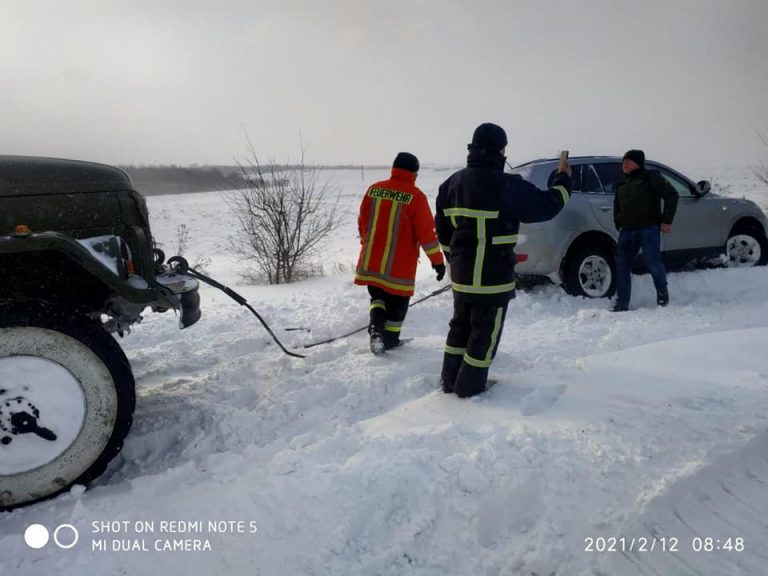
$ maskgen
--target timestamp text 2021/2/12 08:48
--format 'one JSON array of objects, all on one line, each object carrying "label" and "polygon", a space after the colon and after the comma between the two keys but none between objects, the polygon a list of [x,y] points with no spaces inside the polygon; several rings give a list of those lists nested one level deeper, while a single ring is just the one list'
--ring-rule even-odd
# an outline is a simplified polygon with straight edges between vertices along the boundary
[{"label": "timestamp text 2021/2/12 08:48", "polygon": [[[681,546],[681,539],[674,537],[585,537],[584,542],[584,551],[601,553],[608,552],[681,552]],[[743,552],[745,548],[744,538],[738,537],[715,538],[711,537],[693,537],[688,543],[688,548],[695,552]],[[685,541],[682,545],[685,548]]]}]

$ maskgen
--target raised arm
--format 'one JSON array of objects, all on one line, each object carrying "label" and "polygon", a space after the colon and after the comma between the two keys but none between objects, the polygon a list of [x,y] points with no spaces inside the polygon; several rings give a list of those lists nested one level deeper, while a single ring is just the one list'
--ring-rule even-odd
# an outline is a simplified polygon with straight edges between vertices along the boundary
[{"label": "raised arm", "polygon": [[551,219],[556,216],[569,200],[571,188],[571,179],[566,173],[558,173],[555,177],[551,187],[545,190],[540,189],[518,175],[506,174],[506,186],[502,201],[505,212],[511,217],[525,223],[543,222]]}]

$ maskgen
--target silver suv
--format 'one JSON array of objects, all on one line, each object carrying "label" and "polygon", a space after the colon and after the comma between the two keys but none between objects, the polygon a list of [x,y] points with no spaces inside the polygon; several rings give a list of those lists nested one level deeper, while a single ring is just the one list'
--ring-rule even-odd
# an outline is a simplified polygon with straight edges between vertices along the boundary
[{"label": "silver suv", "polygon": [[[596,298],[613,296],[616,280],[615,256],[618,234],[613,221],[614,184],[622,177],[621,157],[586,156],[569,159],[573,172],[573,194],[570,201],[557,217],[548,222],[521,225],[519,242],[516,249],[518,262],[516,270],[522,280],[546,277],[572,294]],[[717,265],[740,267],[764,265],[768,262],[767,220],[765,215],[755,203],[749,200],[726,197],[710,192],[710,183],[706,181],[695,183],[680,173],[658,162],[646,161],[646,169],[658,171],[679,193],[679,202],[672,233],[662,235],[662,256],[667,269]],[[558,159],[535,161],[515,167],[511,171],[541,188],[547,188],[558,166]],[[645,264],[640,256],[635,268],[640,272]]]}]

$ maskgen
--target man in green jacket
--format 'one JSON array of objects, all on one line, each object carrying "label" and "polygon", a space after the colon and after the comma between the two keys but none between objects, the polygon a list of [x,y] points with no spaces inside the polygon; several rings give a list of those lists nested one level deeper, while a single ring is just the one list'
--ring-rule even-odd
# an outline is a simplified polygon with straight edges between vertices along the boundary
[{"label": "man in green jacket", "polygon": [[634,261],[641,247],[648,268],[651,273],[657,293],[657,305],[666,306],[669,301],[669,296],[665,269],[661,259],[661,233],[670,233],[678,202],[678,194],[668,181],[657,171],[645,170],[645,156],[643,150],[629,150],[623,157],[622,166],[624,177],[617,183],[614,200],[614,223],[619,232],[617,266],[617,300],[612,310],[616,312],[628,311],[631,294],[631,272]]}]

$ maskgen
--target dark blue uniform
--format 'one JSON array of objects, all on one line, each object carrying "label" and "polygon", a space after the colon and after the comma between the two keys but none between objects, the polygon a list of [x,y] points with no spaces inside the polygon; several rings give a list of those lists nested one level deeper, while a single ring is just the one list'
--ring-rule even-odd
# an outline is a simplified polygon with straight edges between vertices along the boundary
[{"label": "dark blue uniform", "polygon": [[502,154],[470,149],[466,168],[454,173],[440,186],[436,206],[436,228],[440,244],[449,262],[454,298],[454,313],[446,343],[441,382],[446,392],[455,392],[461,397],[472,396],[485,390],[488,371],[496,352],[502,331],[508,302],[515,294],[515,246],[520,223],[544,222],[557,215],[569,198],[571,187],[570,177],[562,173],[557,175],[550,190],[541,190],[519,176],[503,173],[505,159]]}]

